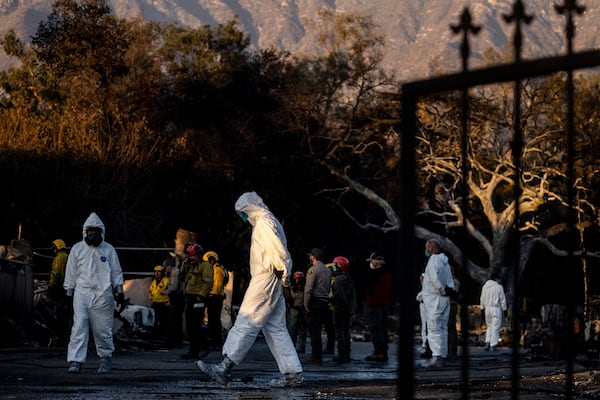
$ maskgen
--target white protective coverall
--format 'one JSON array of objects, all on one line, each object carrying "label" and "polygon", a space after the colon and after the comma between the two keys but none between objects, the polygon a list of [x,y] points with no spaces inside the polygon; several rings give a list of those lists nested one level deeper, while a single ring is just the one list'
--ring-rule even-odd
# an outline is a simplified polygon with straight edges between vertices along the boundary
[{"label": "white protective coverall", "polygon": [[447,358],[448,350],[448,323],[450,307],[450,300],[445,291],[445,287],[454,288],[454,282],[452,276],[451,269],[446,255],[441,253],[430,255],[424,274],[422,293],[423,303],[426,309],[427,321],[427,340],[433,356]]},{"label": "white protective coverall", "polygon": [[[88,332],[91,327],[98,356],[102,358],[111,357],[114,351],[113,334],[114,311],[115,307],[113,291],[123,292],[123,276],[120,263],[114,247],[103,240],[97,247],[89,245],[84,241],[80,241],[73,246],[68,257],[65,276],[64,287],[68,294],[73,293],[73,324],[68,348],[67,361],[84,363],[86,360],[89,336]],[[103,223],[95,213],[91,213],[83,225],[83,236],[88,227],[99,227],[102,231],[102,238],[105,238],[105,228]]]},{"label": "white protective coverall", "polygon": [[484,310],[485,316],[486,330],[485,343],[497,347],[502,323],[503,310],[504,312],[507,308],[507,304],[505,294],[502,285],[494,279],[487,280],[482,288],[480,299],[480,306],[481,310]]},{"label": "white protective coverall", "polygon": [[[302,367],[293,343],[286,326],[286,308],[282,285],[289,286],[289,277],[292,267],[292,263],[283,229],[280,223],[264,203],[261,197],[254,192],[247,192],[240,196],[235,205],[236,213],[245,213],[248,217],[248,222],[253,226],[251,240],[249,261],[251,278],[234,325],[230,330],[221,352],[237,365],[243,360],[253,344],[258,334],[262,330],[267,344],[277,363],[279,370],[282,374],[294,374],[302,372]],[[275,271],[281,274],[280,278],[276,277]]]}]

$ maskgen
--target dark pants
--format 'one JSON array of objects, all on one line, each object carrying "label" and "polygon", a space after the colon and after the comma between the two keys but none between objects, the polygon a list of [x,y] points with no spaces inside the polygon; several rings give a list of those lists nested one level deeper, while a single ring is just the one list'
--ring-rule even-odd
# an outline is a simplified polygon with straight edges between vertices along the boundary
[{"label": "dark pants", "polygon": [[306,339],[306,329],[305,314],[303,309],[299,308],[290,308],[288,314],[287,327],[293,342],[296,347],[297,351],[302,353],[305,351]]},{"label": "dark pants", "polygon": [[338,359],[341,361],[350,361],[351,345],[350,326],[351,322],[351,313],[345,310],[335,310],[334,308],[333,317],[337,341],[338,355]]},{"label": "dark pants", "polygon": [[60,287],[49,288],[48,294],[50,301],[54,302],[56,315],[55,321],[56,323],[51,325],[50,328],[52,334],[58,337],[58,344],[61,345],[68,344],[70,336],[71,328],[73,324],[73,315],[72,298],[68,297],[61,285]]},{"label": "dark pants", "polygon": [[153,302],[151,306],[155,313],[155,320],[154,333],[157,339],[162,339],[166,338],[167,327],[169,310],[169,305],[166,303],[161,303]]},{"label": "dark pants", "polygon": [[324,320],[324,327],[326,334],[327,339],[326,346],[326,351],[329,353],[333,353],[335,344],[336,334],[336,329],[334,323],[334,314],[333,307],[329,304],[326,314],[327,314]]},{"label": "dark pants", "polygon": [[448,357],[457,356],[458,339],[458,335],[456,327],[456,321],[458,305],[456,302],[451,301],[450,306],[450,310],[448,322]]},{"label": "dark pants", "polygon": [[174,293],[169,296],[169,309],[167,321],[167,332],[166,345],[172,347],[178,347],[182,345],[183,314],[185,306],[184,297],[182,293]]},{"label": "dark pants", "polygon": [[207,306],[208,326],[211,343],[212,346],[221,348],[222,344],[223,338],[221,318],[222,309],[224,300],[224,296],[218,295],[210,295],[207,300]]},{"label": "dark pants", "polygon": [[322,341],[321,336],[323,324],[328,314],[328,302],[324,301],[312,301],[310,304],[310,310],[307,314],[307,324],[311,340],[312,358],[316,360],[321,360],[323,351],[322,346]]},{"label": "dark pants", "polygon": [[192,355],[198,355],[201,349],[207,349],[207,329],[204,324],[205,306],[204,299],[197,296],[188,294],[186,297],[186,308],[185,312],[186,320],[186,326],[190,344],[188,353]]},{"label": "dark pants", "polygon": [[370,332],[375,354],[383,354],[387,355],[388,345],[388,332],[387,328],[388,306],[386,305],[382,305],[378,306],[368,306],[369,328]]}]

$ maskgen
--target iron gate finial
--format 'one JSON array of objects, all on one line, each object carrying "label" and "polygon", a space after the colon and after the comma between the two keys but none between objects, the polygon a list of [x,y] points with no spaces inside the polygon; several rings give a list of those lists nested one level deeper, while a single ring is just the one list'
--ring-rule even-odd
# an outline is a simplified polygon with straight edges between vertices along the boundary
[{"label": "iron gate finial", "polygon": [[513,10],[512,14],[503,14],[503,18],[506,22],[510,24],[515,21],[515,33],[513,41],[515,62],[519,62],[521,60],[522,38],[522,32],[521,27],[522,23],[529,25],[534,18],[533,16],[525,13],[525,8],[521,0],[516,0],[513,6]]},{"label": "iron gate finial", "polygon": [[567,50],[570,55],[573,51],[573,39],[575,35],[575,27],[573,19],[574,14],[581,15],[586,10],[585,6],[581,6],[577,4],[578,0],[564,0],[564,5],[559,5],[555,4],[554,7],[557,13],[561,15],[566,14],[567,19],[566,28],[566,35],[568,48]]},{"label": "iron gate finial", "polygon": [[469,39],[468,36],[471,32],[473,35],[477,35],[481,28],[480,26],[476,26],[472,24],[472,18],[468,7],[465,7],[460,17],[460,23],[457,25],[450,25],[452,31],[456,34],[463,33],[463,40],[460,48],[463,68],[463,72],[467,70],[468,65],[467,63],[470,51]]}]

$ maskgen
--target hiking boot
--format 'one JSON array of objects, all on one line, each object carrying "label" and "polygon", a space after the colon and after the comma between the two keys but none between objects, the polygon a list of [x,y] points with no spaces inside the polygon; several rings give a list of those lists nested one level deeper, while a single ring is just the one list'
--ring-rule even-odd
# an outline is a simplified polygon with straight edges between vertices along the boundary
[{"label": "hiking boot", "polygon": [[375,353],[370,355],[365,358],[366,361],[388,361],[388,359],[387,354],[383,353]]},{"label": "hiking boot", "polygon": [[105,374],[110,372],[112,369],[112,363],[110,358],[108,357],[102,357],[101,360],[100,365],[97,371],[97,373],[101,374]]},{"label": "hiking boot", "polygon": [[70,362],[68,370],[69,373],[80,373],[81,363],[75,361],[71,361],[73,362]]},{"label": "hiking boot", "polygon": [[230,371],[234,364],[228,357],[225,357],[220,363],[211,365],[199,360],[196,363],[199,369],[209,376],[212,380],[223,386],[227,385],[231,377]]},{"label": "hiking boot", "polygon": [[276,388],[292,387],[299,386],[303,383],[303,378],[302,373],[287,373],[276,379],[272,379],[270,382],[270,386]]}]

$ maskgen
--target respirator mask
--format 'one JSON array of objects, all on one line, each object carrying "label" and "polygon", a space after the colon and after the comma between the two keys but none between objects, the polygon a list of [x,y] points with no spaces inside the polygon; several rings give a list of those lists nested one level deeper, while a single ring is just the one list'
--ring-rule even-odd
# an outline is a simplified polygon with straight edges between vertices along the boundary
[{"label": "respirator mask", "polygon": [[101,230],[100,228],[88,228],[90,229],[86,229],[86,236],[85,234],[84,240],[88,245],[96,247],[100,245],[100,244],[103,240]]}]

